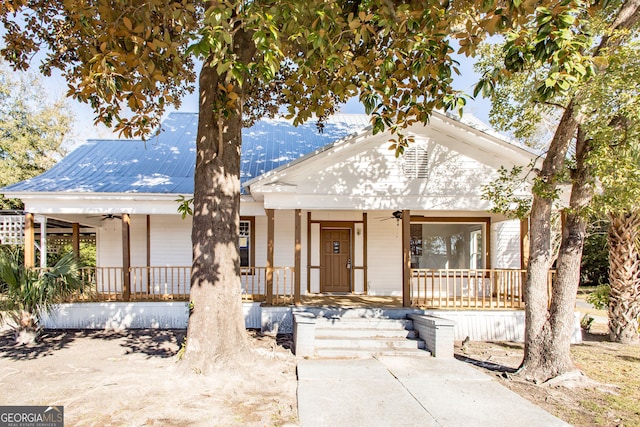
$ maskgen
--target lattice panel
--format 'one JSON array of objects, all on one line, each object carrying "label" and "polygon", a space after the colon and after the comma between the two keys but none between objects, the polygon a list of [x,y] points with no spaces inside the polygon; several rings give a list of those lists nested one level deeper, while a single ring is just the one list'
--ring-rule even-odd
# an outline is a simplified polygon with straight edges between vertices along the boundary
[{"label": "lattice panel", "polygon": [[[62,248],[66,245],[71,245],[73,241],[72,236],[63,235],[61,236],[52,236],[47,236],[47,249],[49,253],[61,253]],[[95,235],[80,235],[80,243],[93,244],[94,246],[96,242]]]},{"label": "lattice panel", "polygon": [[4,215],[0,217],[0,244],[7,245],[20,245],[24,244],[24,217],[19,215]]}]

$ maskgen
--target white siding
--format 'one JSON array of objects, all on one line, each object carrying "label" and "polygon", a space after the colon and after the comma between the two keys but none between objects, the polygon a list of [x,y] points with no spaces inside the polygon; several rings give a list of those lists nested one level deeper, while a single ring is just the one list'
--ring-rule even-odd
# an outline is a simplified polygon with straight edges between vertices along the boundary
[{"label": "white siding", "polygon": [[277,210],[275,214],[274,245],[274,267],[293,267],[295,255],[295,212],[291,210]]},{"label": "white siding", "polygon": [[122,246],[122,232],[121,221],[116,218],[102,220],[102,227],[97,229],[96,234],[96,253],[98,266],[113,267],[122,267],[123,263]]},{"label": "white siding", "polygon": [[[150,233],[151,253],[150,266],[190,266],[192,256],[190,235],[191,231],[191,222],[189,218],[183,220],[177,215],[152,215],[150,219],[151,225]],[[123,265],[122,252],[122,224],[120,219],[108,219],[103,222],[103,226],[97,230],[97,260],[98,266],[113,267]],[[131,266],[147,266],[147,232],[146,215],[132,215],[130,233],[131,257]]]},{"label": "white siding", "polygon": [[520,224],[519,220],[511,220],[493,223],[491,232],[492,244],[492,252],[491,256],[494,268],[507,268],[520,269]]},{"label": "white siding", "polygon": [[[364,264],[364,241],[363,224],[355,224],[353,240],[354,240],[353,246],[354,250],[352,263],[354,267],[362,267]],[[364,293],[364,271],[360,268],[353,269],[353,293]]]},{"label": "white siding", "polygon": [[310,243],[310,239],[307,235],[308,223],[307,218],[308,216],[306,211],[301,211],[301,254],[300,252],[301,259],[300,290],[302,295],[307,293],[308,274],[307,263],[307,248]]},{"label": "white siding", "polygon": [[151,266],[190,266],[192,262],[191,227],[192,222],[189,216],[183,220],[179,215],[156,215],[151,217],[151,231],[150,235],[151,249]]},{"label": "white siding", "polygon": [[387,219],[392,217],[392,211],[387,212],[373,212],[369,214],[368,223],[368,291],[369,295],[402,295],[402,244],[400,223],[393,219]]},{"label": "white siding", "polygon": [[[307,244],[311,244],[311,266],[320,266],[320,224],[315,223],[311,225],[311,233],[310,240]],[[316,268],[311,269],[310,288],[312,293],[316,293],[320,292],[320,269]],[[305,262],[306,265],[306,259]]]},{"label": "white siding", "polygon": [[[392,217],[392,211],[370,211],[368,215],[368,251],[367,290],[369,295],[402,295],[402,260],[401,223]],[[151,266],[191,266],[190,218],[183,220],[177,215],[153,215],[151,219]],[[492,268],[520,268],[519,232],[519,220],[492,223],[490,232],[491,250]],[[276,210],[274,266],[279,267],[294,267],[295,215],[293,210]],[[122,266],[122,243],[121,220],[105,220],[103,227],[98,230],[98,266]],[[307,291],[307,249],[310,244],[312,266],[320,265],[320,223],[311,224],[311,235],[307,238],[307,211],[302,211],[301,286],[302,295]],[[131,215],[131,249],[133,266],[146,266],[146,215]],[[267,235],[267,222],[265,216],[255,216],[255,266],[266,267]],[[311,218],[315,221],[362,221],[362,211],[314,211]],[[356,223],[354,227],[353,244],[353,266],[364,265],[364,235],[362,223]],[[354,269],[353,293],[364,293],[364,270]],[[319,269],[312,269],[310,277],[311,293],[320,292]],[[411,211],[415,214],[425,214],[425,211]]]},{"label": "white siding", "polygon": [[253,263],[255,266],[264,267],[267,265],[267,220],[266,216],[255,216],[255,236],[254,240],[255,244],[255,260]]},{"label": "white siding", "polygon": [[131,262],[131,266],[147,266],[147,236],[146,215],[131,215],[130,220],[130,240]]}]

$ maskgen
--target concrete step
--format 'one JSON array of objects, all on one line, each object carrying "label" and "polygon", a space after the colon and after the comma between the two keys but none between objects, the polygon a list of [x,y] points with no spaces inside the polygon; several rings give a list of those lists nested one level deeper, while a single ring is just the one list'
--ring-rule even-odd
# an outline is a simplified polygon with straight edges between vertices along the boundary
[{"label": "concrete step", "polygon": [[359,348],[355,349],[335,348],[326,347],[328,348],[317,348],[315,352],[317,358],[368,358],[374,356],[431,356],[430,352],[426,350],[414,348],[410,349],[391,349],[383,350],[376,348]]},{"label": "concrete step", "polygon": [[390,329],[409,330],[413,329],[413,321],[409,319],[397,319],[375,318],[327,318],[321,317],[316,319],[316,329],[323,329],[327,328],[336,329]]},{"label": "concrete step", "polygon": [[380,328],[376,329],[363,329],[350,327],[350,328],[345,327],[337,328],[320,328],[316,327],[316,337],[323,336],[331,336],[348,337],[354,339],[373,337],[404,338],[412,339],[413,338],[417,338],[417,332],[413,330],[401,329],[384,329]]},{"label": "concrete step", "polygon": [[349,337],[343,337],[334,335],[330,336],[320,336],[316,335],[315,342],[316,349],[321,348],[332,348],[355,349],[367,348],[378,349],[407,349],[424,348],[424,341],[417,339],[413,339],[386,337],[361,337],[356,339]]},{"label": "concrete step", "polygon": [[424,341],[418,338],[418,333],[412,329],[414,325],[412,319],[364,316],[360,317],[334,315],[316,318],[313,326],[314,336],[313,353],[315,357],[338,358],[354,358],[369,357],[380,354],[385,355],[404,355],[427,354]]}]

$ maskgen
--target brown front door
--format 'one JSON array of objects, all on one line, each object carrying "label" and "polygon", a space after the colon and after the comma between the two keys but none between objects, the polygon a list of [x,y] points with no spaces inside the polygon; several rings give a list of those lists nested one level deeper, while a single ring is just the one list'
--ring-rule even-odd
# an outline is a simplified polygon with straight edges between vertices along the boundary
[{"label": "brown front door", "polygon": [[351,276],[351,233],[349,229],[323,229],[321,235],[322,246],[321,249],[321,292],[351,292],[350,282]]}]

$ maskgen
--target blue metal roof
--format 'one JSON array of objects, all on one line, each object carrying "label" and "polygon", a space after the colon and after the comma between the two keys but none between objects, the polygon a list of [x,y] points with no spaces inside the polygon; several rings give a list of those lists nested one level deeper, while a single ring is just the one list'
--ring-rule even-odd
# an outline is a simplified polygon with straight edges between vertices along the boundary
[{"label": "blue metal roof", "polygon": [[[193,194],[193,177],[196,153],[197,113],[171,113],[162,124],[160,134],[146,142],[137,140],[91,140],[75,149],[48,171],[36,177],[5,187],[1,191],[19,193],[60,192],[137,193]],[[327,122],[322,133],[318,132],[315,122],[306,123],[297,127],[283,119],[263,119],[250,128],[243,129],[243,140],[241,158],[241,184],[249,180],[321,148],[330,143],[362,129],[370,123],[367,115],[335,115]]]}]

